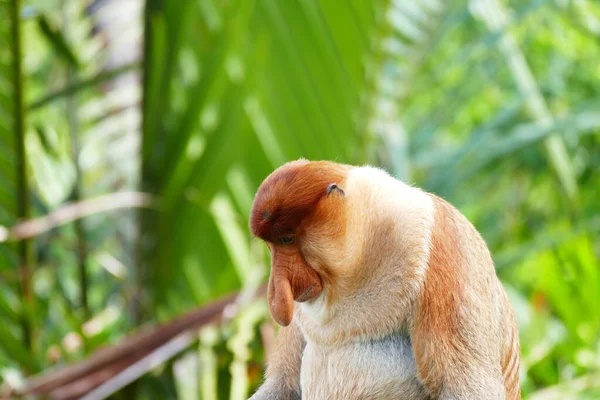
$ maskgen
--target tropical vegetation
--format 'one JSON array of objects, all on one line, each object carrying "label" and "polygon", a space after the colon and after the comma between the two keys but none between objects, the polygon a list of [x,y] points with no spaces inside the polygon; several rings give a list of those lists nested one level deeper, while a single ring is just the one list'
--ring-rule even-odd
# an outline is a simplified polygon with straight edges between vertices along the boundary
[{"label": "tropical vegetation", "polygon": [[[498,273],[516,309],[519,322],[522,356],[521,381],[524,399],[600,399],[600,4],[593,0],[388,0],[335,2],[324,0],[188,0],[0,0],[0,221],[0,382],[6,387],[21,387],[29,378],[84,359],[150,323],[164,323],[235,291],[250,292],[266,279],[269,261],[264,246],[248,234],[249,210],[255,190],[268,173],[286,161],[302,157],[381,166],[399,178],[444,197],[462,211],[482,233],[493,254]],[[246,399],[259,383],[275,329],[263,300],[245,301],[225,324],[204,326],[187,345],[114,394],[115,398]]]}]

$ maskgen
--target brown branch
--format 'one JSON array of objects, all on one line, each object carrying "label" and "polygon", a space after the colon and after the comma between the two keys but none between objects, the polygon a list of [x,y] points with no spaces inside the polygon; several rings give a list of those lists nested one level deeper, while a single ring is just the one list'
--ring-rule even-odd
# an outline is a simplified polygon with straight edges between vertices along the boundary
[{"label": "brown branch", "polygon": [[65,205],[51,212],[45,216],[25,221],[18,224],[10,228],[0,226],[0,243],[8,241],[16,241],[30,238],[41,234],[54,228],[84,217],[103,212],[126,208],[152,208],[156,207],[156,202],[149,194],[137,192],[117,192]]},{"label": "brown branch", "polygon": [[99,400],[107,398],[129,384],[145,374],[152,369],[159,366],[190,346],[196,339],[197,335],[193,331],[189,330],[183,332],[135,362],[111,378],[106,380],[100,385],[85,395],[81,400]]},{"label": "brown branch", "polygon": [[[85,360],[73,365],[57,370],[46,372],[38,376],[30,378],[27,382],[24,389],[19,391],[19,395],[39,395],[50,393],[52,398],[68,399],[72,396],[78,398],[104,382],[112,378],[130,366],[148,355],[182,333],[224,319],[223,312],[227,306],[236,301],[241,296],[236,292],[188,313],[165,324],[148,327],[127,338],[120,343],[107,348],[100,349]],[[262,284],[252,298],[263,296],[266,292],[266,285]],[[148,363],[141,363],[147,367]]]},{"label": "brown branch", "polygon": [[55,389],[48,393],[48,397],[53,400],[69,400],[80,399],[84,395],[113,377],[150,352],[148,351],[141,354],[133,354],[108,365],[105,367],[92,372],[81,379],[70,382]]},{"label": "brown branch", "polygon": [[100,350],[82,362],[55,372],[43,375],[37,379],[31,379],[24,393],[41,393],[50,391],[67,383],[75,380],[133,354],[142,355],[149,348],[155,347],[167,341],[180,332],[191,327],[209,322],[229,303],[233,301],[235,295],[230,295],[216,302],[189,313],[162,326],[146,328],[116,345]]}]

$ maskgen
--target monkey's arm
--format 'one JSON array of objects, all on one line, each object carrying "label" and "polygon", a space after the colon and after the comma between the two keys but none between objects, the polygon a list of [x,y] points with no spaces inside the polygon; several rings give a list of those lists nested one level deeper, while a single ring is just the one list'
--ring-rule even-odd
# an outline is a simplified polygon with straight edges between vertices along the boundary
[{"label": "monkey's arm", "polygon": [[271,357],[266,368],[265,381],[249,400],[301,400],[300,381],[300,369],[302,353],[305,346],[305,341],[296,324],[293,321],[289,326],[280,328]]},{"label": "monkey's arm", "polygon": [[[438,198],[434,198],[435,210],[435,223],[432,231],[430,259],[411,335],[413,349],[419,376],[430,393],[438,400],[473,400],[477,399],[504,400],[506,396],[501,360],[501,344],[508,333],[500,327],[499,317],[506,313],[509,307],[501,295],[501,286],[496,277],[491,259],[484,244],[473,227],[468,224],[452,206]],[[511,395],[511,400],[519,398]]]},{"label": "monkey's arm", "polygon": [[[412,344],[419,376],[427,389],[437,400],[474,400],[478,399],[501,400],[507,399],[500,359],[500,353],[497,345],[502,339],[488,319],[490,311],[484,309],[474,310],[463,300],[463,308],[458,304],[450,304],[438,295],[443,300],[435,304],[424,304],[413,327],[412,335]],[[511,395],[510,400],[519,399]],[[452,294],[448,298],[456,298]]]}]

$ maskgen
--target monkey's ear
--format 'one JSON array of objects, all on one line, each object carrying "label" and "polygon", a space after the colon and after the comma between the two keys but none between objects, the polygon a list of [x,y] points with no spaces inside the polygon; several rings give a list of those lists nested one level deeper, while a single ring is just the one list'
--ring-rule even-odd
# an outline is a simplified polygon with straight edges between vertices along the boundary
[{"label": "monkey's ear", "polygon": [[344,190],[339,187],[336,183],[332,183],[328,185],[326,189],[326,195],[329,195],[333,192],[338,192],[343,195],[345,194]]}]

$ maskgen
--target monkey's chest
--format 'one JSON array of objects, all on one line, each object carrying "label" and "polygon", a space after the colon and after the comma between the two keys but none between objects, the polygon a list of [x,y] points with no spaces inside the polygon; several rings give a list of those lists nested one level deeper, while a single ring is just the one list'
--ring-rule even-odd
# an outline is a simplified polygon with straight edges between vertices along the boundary
[{"label": "monkey's chest", "polygon": [[407,400],[424,400],[428,398],[417,376],[415,363],[411,348],[407,339],[400,336],[391,336],[383,340],[348,344],[334,347],[327,347],[308,342],[304,351],[301,366],[302,399],[359,400],[384,400],[388,399]]}]

